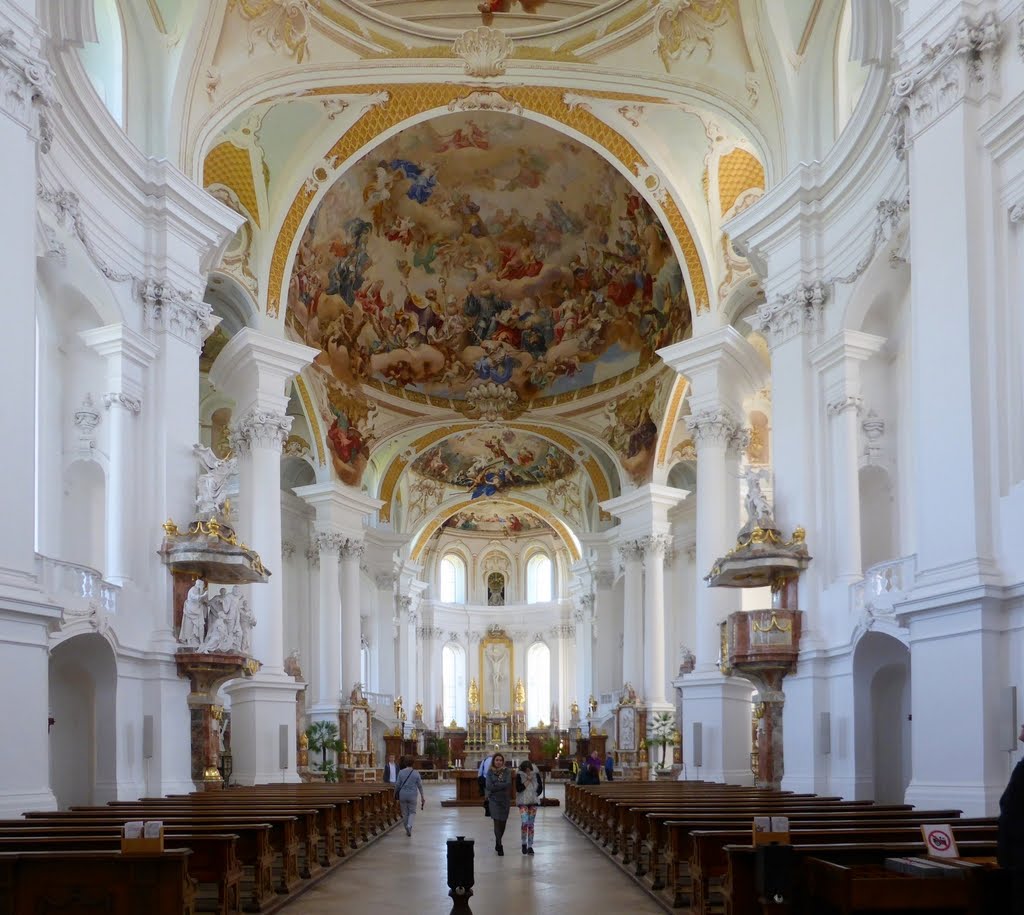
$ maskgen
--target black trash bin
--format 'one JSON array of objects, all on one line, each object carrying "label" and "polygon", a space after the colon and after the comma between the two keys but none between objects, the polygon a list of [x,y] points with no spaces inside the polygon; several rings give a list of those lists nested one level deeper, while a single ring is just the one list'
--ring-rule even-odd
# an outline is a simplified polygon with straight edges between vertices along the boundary
[{"label": "black trash bin", "polygon": [[456,839],[447,839],[447,880],[450,896],[453,902],[452,913],[470,913],[469,898],[473,895],[472,888],[474,884],[474,840],[457,835]]}]

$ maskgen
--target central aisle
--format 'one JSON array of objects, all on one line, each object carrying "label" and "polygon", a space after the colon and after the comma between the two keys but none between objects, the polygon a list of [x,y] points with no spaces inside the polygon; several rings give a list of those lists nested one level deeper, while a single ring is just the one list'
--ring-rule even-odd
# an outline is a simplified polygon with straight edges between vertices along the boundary
[{"label": "central aisle", "polygon": [[663,912],[651,899],[562,817],[565,796],[562,786],[551,786],[550,793],[563,804],[538,811],[534,857],[521,855],[518,810],[512,810],[504,840],[505,857],[495,855],[491,822],[480,808],[441,808],[440,800],[455,796],[453,787],[427,785],[427,809],[417,814],[412,838],[407,837],[400,824],[281,911],[286,915],[446,915],[451,908],[446,881],[446,839],[461,835],[475,840],[475,886],[470,905],[473,913],[493,915],[571,915],[596,912],[638,915]]}]

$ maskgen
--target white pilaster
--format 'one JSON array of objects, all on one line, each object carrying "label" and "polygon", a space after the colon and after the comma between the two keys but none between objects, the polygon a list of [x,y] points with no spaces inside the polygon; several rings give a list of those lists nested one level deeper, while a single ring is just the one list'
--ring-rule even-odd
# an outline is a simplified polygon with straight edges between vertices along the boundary
[{"label": "white pilaster", "polygon": [[622,659],[623,681],[638,689],[642,683],[643,619],[643,567],[642,562],[643,552],[641,543],[634,538],[619,542],[619,549],[624,568],[623,607],[623,640]]},{"label": "white pilaster", "polygon": [[343,696],[348,696],[356,684],[361,682],[361,655],[360,560],[365,550],[362,533],[356,536],[346,536],[340,545],[341,565],[341,584],[342,662],[341,671]]},{"label": "white pilaster", "polygon": [[159,351],[156,346],[120,322],[79,334],[85,344],[106,360],[107,376],[104,402],[108,415],[108,470],[106,490],[106,560],[105,579],[120,586],[133,579],[131,547],[136,540],[135,533],[138,515],[138,499],[133,497],[133,489],[137,481],[135,458],[139,451],[137,418],[142,408],[146,371]]},{"label": "white pilaster", "polygon": [[593,625],[595,598],[594,594],[586,593],[577,598],[574,610],[575,638],[575,668],[576,672],[575,683],[575,695],[581,709],[585,708],[591,694],[595,692],[593,673]]},{"label": "white pilaster", "polygon": [[646,705],[655,710],[666,710],[670,708],[666,698],[665,643],[664,573],[665,555],[671,544],[671,536],[666,534],[655,534],[643,539],[645,578],[644,611],[644,692]]}]

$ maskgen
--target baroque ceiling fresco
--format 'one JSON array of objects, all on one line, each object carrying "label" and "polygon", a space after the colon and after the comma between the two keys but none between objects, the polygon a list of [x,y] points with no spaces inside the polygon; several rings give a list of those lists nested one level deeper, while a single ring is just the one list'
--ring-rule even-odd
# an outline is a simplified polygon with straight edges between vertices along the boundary
[{"label": "baroque ceiling fresco", "polygon": [[466,532],[513,538],[523,535],[554,534],[553,530],[547,522],[520,506],[499,501],[493,501],[478,509],[463,509],[448,517],[441,526],[440,533],[449,532]]}]

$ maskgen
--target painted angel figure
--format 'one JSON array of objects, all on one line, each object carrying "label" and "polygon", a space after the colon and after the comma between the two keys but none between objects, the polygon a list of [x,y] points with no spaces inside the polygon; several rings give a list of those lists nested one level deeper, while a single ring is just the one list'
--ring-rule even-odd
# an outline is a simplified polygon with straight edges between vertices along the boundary
[{"label": "painted angel figure", "polygon": [[237,458],[220,459],[210,448],[197,443],[192,450],[205,470],[198,475],[196,483],[196,510],[201,518],[217,517],[223,514],[227,497],[228,480],[237,472]]}]

